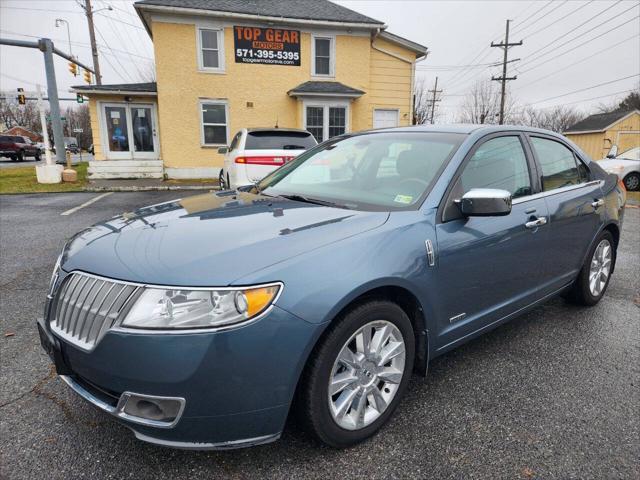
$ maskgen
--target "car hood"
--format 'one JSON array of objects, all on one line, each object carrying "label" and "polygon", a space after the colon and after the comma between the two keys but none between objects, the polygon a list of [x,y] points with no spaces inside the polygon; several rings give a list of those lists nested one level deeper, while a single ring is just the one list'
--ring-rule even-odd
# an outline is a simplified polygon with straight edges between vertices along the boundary
[{"label": "car hood", "polygon": [[628,159],[620,158],[615,158],[613,159],[604,159],[597,162],[598,165],[605,170],[608,169],[622,166],[624,168],[639,164],[640,162],[637,160]]},{"label": "car hood", "polygon": [[388,212],[360,212],[241,192],[212,192],[139,209],[97,224],[75,235],[68,243],[61,260],[61,267],[67,272],[77,270],[127,281],[165,285],[194,286],[224,286],[250,273],[290,258],[382,225],[388,218]]}]

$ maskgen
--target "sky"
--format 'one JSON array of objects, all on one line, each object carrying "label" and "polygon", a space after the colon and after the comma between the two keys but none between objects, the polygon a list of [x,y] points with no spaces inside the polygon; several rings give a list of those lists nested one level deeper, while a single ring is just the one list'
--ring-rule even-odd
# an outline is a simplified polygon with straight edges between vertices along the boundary
[{"label": "sky", "polygon": [[[432,1],[334,0],[340,4],[386,23],[389,31],[427,46],[430,54],[416,66],[418,81],[424,81],[430,88],[438,76],[438,88],[443,90],[438,107],[443,120],[454,120],[460,104],[474,83],[501,73],[502,49],[489,47],[492,41],[501,42],[504,38],[506,19],[512,20],[510,42],[523,41],[523,45],[509,48],[509,59],[519,59],[509,64],[508,76],[517,75],[517,80],[509,82],[510,93],[519,106],[529,105],[539,108],[550,108],[556,105],[574,106],[588,113],[601,103],[609,104],[624,97],[627,92],[640,84],[640,0],[606,0]],[[149,78],[153,62],[153,46],[129,0],[92,0],[104,83],[141,82]],[[75,0],[0,0],[0,37],[28,40],[43,36],[51,38],[58,49],[69,51],[66,24],[55,25],[57,17],[69,23],[72,53],[82,61],[91,64],[88,29],[83,10]],[[0,45],[0,91],[13,91],[19,86],[32,91],[37,83],[45,84],[42,55],[40,51]],[[59,58],[55,60],[59,92],[69,98],[69,86],[83,83],[82,76],[74,77],[67,71],[67,62]]]}]

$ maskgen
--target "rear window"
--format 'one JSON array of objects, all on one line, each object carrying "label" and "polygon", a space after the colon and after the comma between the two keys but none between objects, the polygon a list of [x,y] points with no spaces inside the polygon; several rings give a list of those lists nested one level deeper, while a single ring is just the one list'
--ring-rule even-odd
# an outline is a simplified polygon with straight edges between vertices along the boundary
[{"label": "rear window", "polygon": [[316,145],[316,141],[310,133],[306,132],[276,131],[257,131],[248,133],[245,145],[245,150],[268,149],[295,150],[302,150],[310,148]]}]

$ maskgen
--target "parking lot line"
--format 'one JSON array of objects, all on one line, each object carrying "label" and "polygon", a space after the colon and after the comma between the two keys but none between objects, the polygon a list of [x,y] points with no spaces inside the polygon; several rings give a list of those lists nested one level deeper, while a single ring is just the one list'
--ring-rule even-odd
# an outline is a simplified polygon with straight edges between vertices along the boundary
[{"label": "parking lot line", "polygon": [[67,216],[72,214],[78,211],[83,208],[92,204],[107,196],[112,194],[114,192],[106,192],[106,193],[99,195],[84,203],[78,206],[65,211],[65,212],[61,213],[62,216]]}]

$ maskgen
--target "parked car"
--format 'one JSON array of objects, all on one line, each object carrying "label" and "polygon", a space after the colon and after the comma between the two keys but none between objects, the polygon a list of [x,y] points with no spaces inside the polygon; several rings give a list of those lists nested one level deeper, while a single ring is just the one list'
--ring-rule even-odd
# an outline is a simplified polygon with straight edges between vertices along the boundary
[{"label": "parked car", "polygon": [[235,188],[256,183],[273,171],[294,158],[303,151],[316,145],[316,141],[312,134],[305,130],[277,128],[253,128],[251,129],[242,129],[236,133],[229,147],[220,147],[217,152],[224,154],[224,165],[219,174],[219,182],[221,189]]},{"label": "parked car", "polygon": [[75,154],[77,154],[79,151],[78,143],[76,138],[74,137],[64,137],[65,146],[65,150]]},{"label": "parked car", "polygon": [[623,182],[628,191],[640,191],[640,147],[635,147],[617,155],[617,148],[606,157],[608,158],[598,162],[599,165],[609,173],[616,174]]},{"label": "parked car", "polygon": [[41,153],[39,147],[28,138],[27,137],[19,136],[0,135],[0,157],[6,157],[10,158],[14,161],[22,161],[27,157],[32,157],[39,162]]},{"label": "parked car", "polygon": [[37,322],[43,345],[63,379],[78,395],[128,426],[139,439],[164,446],[195,449],[236,448],[277,440],[289,415],[295,393],[299,417],[316,437],[334,447],[346,447],[370,437],[388,421],[401,399],[413,372],[426,375],[428,361],[506,322],[558,294],[588,307],[601,301],[614,270],[626,195],[617,178],[601,169],[557,133],[531,128],[457,125],[384,129],[337,137],[312,148],[248,189],[213,192],[135,210],[80,232],[67,243],[54,269],[43,319]]}]

